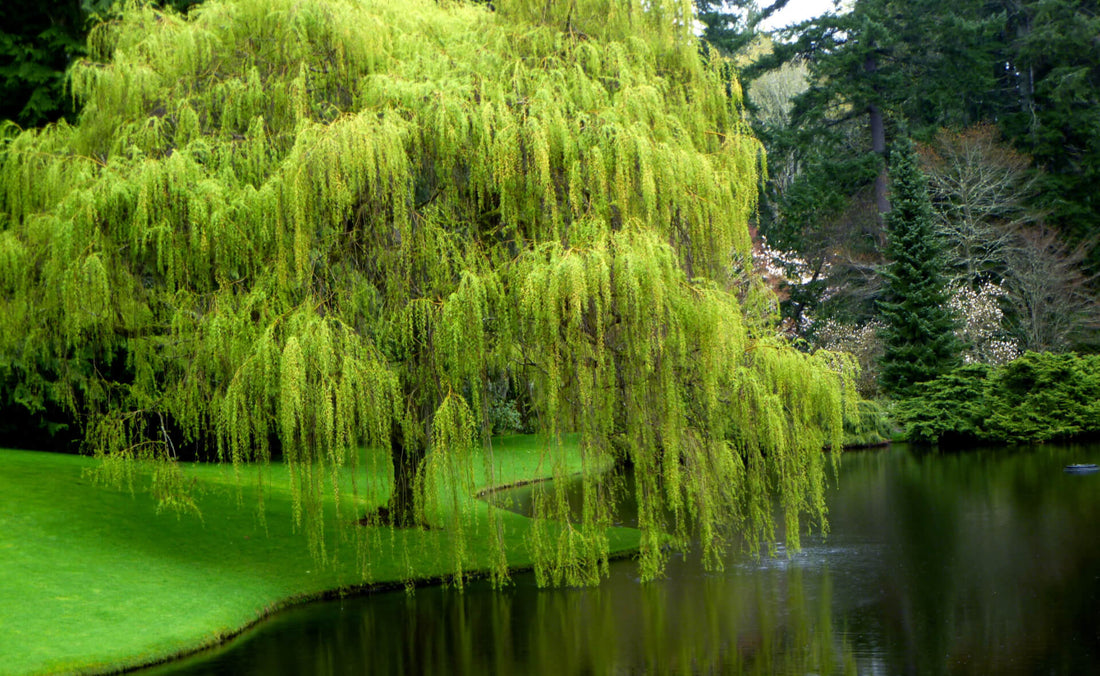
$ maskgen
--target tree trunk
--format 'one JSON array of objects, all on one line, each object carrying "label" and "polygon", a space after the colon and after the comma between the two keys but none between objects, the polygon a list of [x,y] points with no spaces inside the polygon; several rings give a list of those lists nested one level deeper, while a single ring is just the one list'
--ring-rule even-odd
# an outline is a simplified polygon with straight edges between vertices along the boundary
[{"label": "tree trunk", "polygon": [[[885,214],[890,210],[890,206],[887,190],[887,169],[885,160],[886,154],[886,142],[884,122],[882,111],[876,103],[869,103],[868,108],[869,122],[873,152],[877,154],[883,161],[875,181],[874,192],[877,211],[877,222],[880,231],[879,240],[885,225]],[[864,71],[869,74],[873,74],[877,69],[877,63],[874,55],[869,55],[866,59],[864,65]]]},{"label": "tree trunk", "polygon": [[409,448],[404,442],[403,435],[399,426],[391,442],[391,449],[394,471],[394,482],[392,494],[388,503],[378,509],[377,518],[370,516],[363,519],[363,523],[378,522],[400,528],[413,528],[425,526],[417,516],[416,487],[421,461],[425,455],[420,448]]}]

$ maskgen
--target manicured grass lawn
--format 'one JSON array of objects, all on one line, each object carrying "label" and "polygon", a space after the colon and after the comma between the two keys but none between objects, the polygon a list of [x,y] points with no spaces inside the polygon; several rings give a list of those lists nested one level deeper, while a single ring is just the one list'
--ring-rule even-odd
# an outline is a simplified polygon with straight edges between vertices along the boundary
[{"label": "manicured grass lawn", "polygon": [[[214,643],[283,605],[361,583],[354,542],[343,542],[334,563],[325,568],[309,555],[304,534],[293,532],[285,469],[275,465],[265,496],[266,528],[257,515],[255,490],[247,473],[239,491],[230,468],[206,465],[185,468],[195,481],[202,518],[160,513],[150,495],[94,485],[82,472],[95,464],[90,458],[49,453],[0,450],[0,674],[109,671],[158,661]],[[435,578],[451,572],[446,529],[412,533],[382,528],[367,533],[371,583],[396,583],[408,577]],[[505,484],[547,476],[550,470],[540,467],[538,445],[533,437],[505,437],[494,443],[495,482]],[[523,540],[529,521],[517,515],[502,511],[511,565],[522,566],[529,562]],[[636,532],[624,529],[612,533],[613,551],[637,547]],[[475,500],[471,514],[484,533],[489,506]],[[475,562],[487,560],[485,547],[472,547]],[[335,527],[325,535],[330,547],[341,540]],[[475,484],[485,487],[484,471],[477,472]]]}]

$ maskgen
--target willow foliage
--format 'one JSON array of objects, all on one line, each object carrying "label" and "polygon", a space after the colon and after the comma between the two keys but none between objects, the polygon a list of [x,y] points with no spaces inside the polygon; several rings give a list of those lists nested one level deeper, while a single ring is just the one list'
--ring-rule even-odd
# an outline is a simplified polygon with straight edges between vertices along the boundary
[{"label": "willow foliage", "polygon": [[[712,564],[741,531],[755,548],[775,541],[771,502],[777,496],[793,546],[803,515],[823,523],[824,445],[840,448],[844,382],[825,358],[799,354],[773,336],[770,295],[751,272],[747,220],[754,206],[760,150],[743,120],[739,86],[698,54],[687,0],[499,0],[496,11],[458,2],[355,0],[209,0],[185,17],[132,4],[89,37],[90,59],[71,69],[72,92],[84,109],[78,122],[6,135],[0,155],[0,355],[5,405],[61,407],[79,420],[109,473],[123,479],[137,458],[172,464],[180,444],[208,449],[242,469],[280,457],[292,466],[296,511],[320,557],[331,551],[318,524],[329,517],[356,523],[366,503],[390,501],[391,522],[409,501],[408,521],[450,528],[460,577],[473,521],[466,501],[477,456],[492,477],[488,383],[505,379],[529,400],[546,447],[545,465],[563,479],[562,434],[579,433],[585,462],[583,508],[572,515],[560,481],[542,491],[530,544],[543,582],[594,582],[606,567],[610,502],[622,485],[608,467],[634,468],[646,577],[660,573],[666,544],[684,547],[698,537]],[[352,495],[341,495],[342,478],[363,476],[364,462],[395,477],[379,487],[353,482]],[[157,487],[165,504],[190,506],[184,485],[167,470]],[[490,529],[496,571],[506,573],[499,528]]]}]

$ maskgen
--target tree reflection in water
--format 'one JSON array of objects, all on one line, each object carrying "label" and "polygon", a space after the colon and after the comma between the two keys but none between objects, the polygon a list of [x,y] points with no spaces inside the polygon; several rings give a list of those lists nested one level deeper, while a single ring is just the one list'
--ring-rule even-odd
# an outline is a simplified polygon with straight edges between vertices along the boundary
[{"label": "tree reflection in water", "polygon": [[[830,535],[804,537],[802,553],[760,559],[731,553],[724,572],[707,575],[695,558],[673,558],[664,580],[642,585],[633,561],[613,562],[610,579],[595,589],[538,589],[531,574],[516,575],[513,585],[497,593],[486,583],[470,583],[464,592],[435,587],[421,588],[412,595],[395,592],[312,605],[282,613],[225,648],[161,669],[164,673],[301,674],[493,673],[506,674],[716,673],[721,674],[1100,674],[1100,536],[1100,475],[1074,476],[1061,472],[1066,463],[1100,461],[1100,444],[943,454],[917,453],[904,448],[845,455],[839,479],[829,494]],[[518,489],[507,497],[510,508],[522,511],[528,498]]]},{"label": "tree reflection in water", "polygon": [[697,561],[678,559],[671,562],[668,579],[642,585],[631,561],[616,562],[610,580],[593,589],[537,589],[531,574],[517,575],[513,586],[499,592],[482,583],[469,584],[464,591],[434,587],[420,588],[412,596],[400,591],[307,606],[280,614],[230,646],[163,668],[164,673],[283,674],[587,674],[632,673],[815,674],[856,673],[853,658],[831,621],[832,593],[829,572],[810,574],[780,558],[706,575]]}]

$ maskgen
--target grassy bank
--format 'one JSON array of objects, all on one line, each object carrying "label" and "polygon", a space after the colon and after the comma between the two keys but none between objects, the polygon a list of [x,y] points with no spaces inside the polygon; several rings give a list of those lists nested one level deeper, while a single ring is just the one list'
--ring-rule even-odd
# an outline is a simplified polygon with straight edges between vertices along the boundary
[{"label": "grassy bank", "polygon": [[[275,467],[265,498],[266,527],[257,514],[255,489],[246,476],[239,491],[230,469],[217,466],[190,466],[185,469],[194,481],[202,518],[157,512],[150,496],[96,486],[83,474],[94,462],[84,457],[0,449],[0,674],[110,671],[157,662],[215,643],[245,628],[279,607],[363,583],[352,542],[341,543],[334,564],[323,568],[309,555],[303,534],[293,532],[290,497],[281,467]],[[407,578],[437,578],[451,572],[445,531],[408,532],[379,528],[366,533],[371,584],[395,584]],[[534,480],[545,475],[533,437],[510,437],[494,445],[497,484]],[[503,512],[511,565],[529,564],[523,541],[529,520]],[[619,551],[636,546],[636,532],[620,529],[612,534],[612,548]],[[473,510],[481,528],[485,526],[488,506],[478,500]],[[341,542],[335,528],[326,535],[330,546]],[[488,553],[475,550],[471,554],[481,562]]]}]

